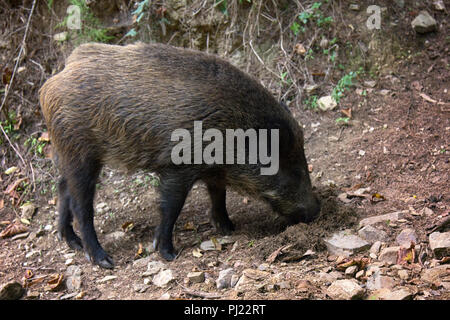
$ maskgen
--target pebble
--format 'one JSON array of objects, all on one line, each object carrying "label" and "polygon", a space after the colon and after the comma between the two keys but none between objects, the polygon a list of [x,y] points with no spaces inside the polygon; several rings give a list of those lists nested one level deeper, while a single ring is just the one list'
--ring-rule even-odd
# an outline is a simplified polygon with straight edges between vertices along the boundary
[{"label": "pebble", "polygon": [[378,272],[373,273],[367,280],[366,284],[366,288],[369,290],[376,290],[384,288],[388,288],[389,289],[394,287],[396,283],[395,282],[393,278],[386,276],[381,275],[379,270]]},{"label": "pebble", "polygon": [[445,256],[449,256],[450,254],[450,231],[448,232],[442,233],[438,232],[434,232],[429,235],[429,241],[430,247],[433,251],[436,257],[439,259]]},{"label": "pebble", "polygon": [[172,280],[174,280],[173,272],[169,269],[161,271],[156,275],[155,275],[152,281],[154,285],[155,285],[159,287],[164,287],[168,285]]},{"label": "pebble", "polygon": [[191,283],[201,283],[205,281],[205,273],[203,272],[191,272],[187,274],[187,277]]},{"label": "pebble", "polygon": [[77,292],[80,290],[82,282],[81,278],[82,272],[81,268],[80,267],[75,265],[70,265],[67,269],[64,275],[66,287],[69,292]]},{"label": "pebble", "polygon": [[317,102],[318,108],[323,111],[329,111],[333,110],[337,107],[337,103],[336,102],[332,97],[333,96],[323,96],[325,97],[321,97]]},{"label": "pebble", "polygon": [[331,254],[344,256],[347,257],[357,252],[359,252],[369,248],[371,246],[368,242],[354,234],[352,234],[351,230],[344,230],[334,234],[329,238],[324,240],[328,250]]},{"label": "pebble", "polygon": [[25,290],[20,283],[15,281],[11,281],[0,288],[0,300],[16,300],[21,298],[25,291]]},{"label": "pebble", "polygon": [[147,266],[147,270],[141,275],[144,276],[150,276],[154,275],[158,273],[166,267],[166,266],[163,262],[159,261],[150,261]]},{"label": "pebble", "polygon": [[231,279],[235,272],[233,268],[229,268],[219,272],[219,275],[216,281],[216,287],[219,289],[231,288]]},{"label": "pebble", "polygon": [[370,225],[367,225],[358,231],[358,235],[370,243],[374,243],[378,241],[385,241],[389,238],[388,237],[387,233]]},{"label": "pebble", "polygon": [[401,246],[405,248],[410,248],[411,244],[412,243],[416,244],[417,242],[417,235],[414,229],[407,228],[407,229],[402,230],[398,236],[396,238],[396,242]]},{"label": "pebble", "polygon": [[361,220],[359,223],[360,228],[368,225],[372,225],[378,223],[388,221],[392,222],[393,221],[399,221],[397,220],[402,219],[406,216],[405,215],[409,213],[409,210],[405,210],[401,211],[398,211],[382,215],[375,216],[366,218]]},{"label": "pebble", "polygon": [[419,13],[419,14],[411,23],[412,28],[418,33],[424,34],[429,32],[436,31],[437,29],[437,24],[436,20],[426,11],[424,10]]},{"label": "pebble", "polygon": [[350,300],[362,298],[366,291],[360,286],[356,280],[352,279],[345,279],[343,280],[337,280],[332,283],[327,289],[326,293],[333,299],[338,300]]},{"label": "pebble", "polygon": [[395,247],[390,247],[382,249],[379,256],[379,260],[389,264],[396,264],[397,260],[398,252],[399,251],[401,247],[397,246]]}]

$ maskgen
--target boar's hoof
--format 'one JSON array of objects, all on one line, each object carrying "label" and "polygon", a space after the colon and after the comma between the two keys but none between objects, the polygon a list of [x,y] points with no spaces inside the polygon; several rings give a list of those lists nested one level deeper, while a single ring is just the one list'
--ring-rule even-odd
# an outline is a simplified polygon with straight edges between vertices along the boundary
[{"label": "boar's hoof", "polygon": [[155,231],[155,235],[153,241],[153,246],[154,250],[158,250],[160,254],[165,260],[170,261],[174,260],[177,256],[177,254],[173,247],[171,241],[166,241],[166,244],[164,241],[160,241],[162,237],[161,236],[160,227],[158,226]]},{"label": "boar's hoof", "polygon": [[83,247],[81,240],[78,236],[74,234],[70,237],[69,236],[65,236],[60,232],[58,232],[58,238],[61,242],[64,239],[67,244],[71,249],[80,251],[81,249],[82,251]]},{"label": "boar's hoof", "polygon": [[102,250],[101,251],[99,250],[96,255],[97,256],[93,257],[87,253],[86,252],[86,256],[91,262],[92,263],[98,265],[103,268],[108,269],[113,269],[114,267],[114,263],[111,257]]},{"label": "boar's hoof", "polygon": [[211,221],[212,224],[216,231],[222,235],[230,235],[235,229],[235,228],[232,222],[228,219],[227,221],[219,221],[221,222],[215,221]]}]

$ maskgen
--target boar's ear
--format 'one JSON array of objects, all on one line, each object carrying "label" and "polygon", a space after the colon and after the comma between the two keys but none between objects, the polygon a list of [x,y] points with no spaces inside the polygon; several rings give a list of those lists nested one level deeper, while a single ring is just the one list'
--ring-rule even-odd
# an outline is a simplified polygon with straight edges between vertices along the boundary
[{"label": "boar's ear", "polygon": [[284,109],[290,113],[291,113],[291,111],[287,105],[284,101],[280,100],[280,104]]}]

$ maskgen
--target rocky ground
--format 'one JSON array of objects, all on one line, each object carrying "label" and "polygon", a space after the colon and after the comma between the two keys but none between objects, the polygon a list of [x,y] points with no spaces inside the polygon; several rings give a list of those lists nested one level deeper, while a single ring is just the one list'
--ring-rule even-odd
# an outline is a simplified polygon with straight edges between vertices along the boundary
[{"label": "rocky ground", "polygon": [[[237,230],[229,237],[218,236],[208,221],[209,203],[205,185],[194,185],[175,227],[174,244],[180,253],[176,260],[166,263],[152,248],[152,237],[159,220],[157,178],[142,171],[129,176],[105,167],[98,185],[95,222],[100,242],[113,258],[117,267],[107,271],[89,263],[81,252],[73,252],[56,236],[57,200],[51,192],[36,195],[23,205],[15,206],[22,194],[19,185],[25,178],[21,168],[4,160],[1,180],[4,198],[1,203],[0,299],[222,299],[289,299],[448,300],[450,295],[449,141],[450,117],[447,8],[429,3],[425,8],[419,7],[408,12],[400,30],[412,43],[384,67],[384,71],[374,77],[360,77],[337,105],[323,110],[290,107],[296,119],[304,126],[306,153],[314,186],[322,202],[321,216],[312,223],[285,227],[264,203],[230,191],[227,195],[227,208]],[[36,176],[57,181],[49,159],[40,159],[47,171],[36,169]],[[362,12],[364,8],[344,6],[346,14]],[[350,112],[347,122],[336,121]],[[43,123],[34,121],[32,128],[40,128]],[[387,9],[396,11],[402,2],[398,3]],[[428,15],[420,16],[421,9],[427,9]],[[319,89],[320,96],[327,96],[325,89]]]}]

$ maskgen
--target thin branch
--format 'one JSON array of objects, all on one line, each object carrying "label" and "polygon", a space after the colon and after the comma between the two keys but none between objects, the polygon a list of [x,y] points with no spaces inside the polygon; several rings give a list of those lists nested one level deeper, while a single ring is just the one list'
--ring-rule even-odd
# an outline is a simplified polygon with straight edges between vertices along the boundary
[{"label": "thin branch", "polygon": [[[4,97],[0,106],[0,113],[3,108],[6,102],[9,93],[13,85],[14,78],[17,70],[20,63],[26,42],[27,37],[32,16],[35,8],[36,0],[34,0],[32,5],[26,26],[21,46],[19,53],[16,59],[16,61],[12,75],[9,84],[6,89]],[[0,122],[0,128],[3,134],[10,145],[25,166],[27,165],[25,161],[19,152],[12,143],[9,138],[3,127]]]}]

